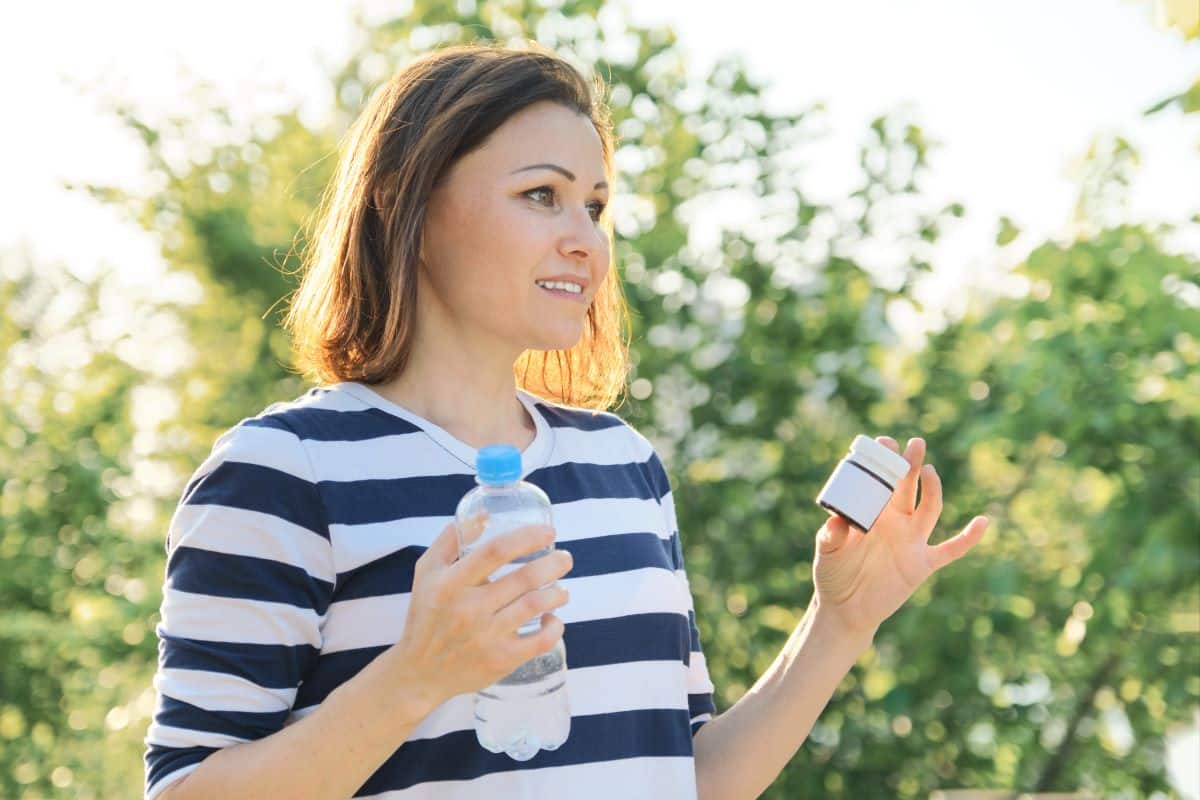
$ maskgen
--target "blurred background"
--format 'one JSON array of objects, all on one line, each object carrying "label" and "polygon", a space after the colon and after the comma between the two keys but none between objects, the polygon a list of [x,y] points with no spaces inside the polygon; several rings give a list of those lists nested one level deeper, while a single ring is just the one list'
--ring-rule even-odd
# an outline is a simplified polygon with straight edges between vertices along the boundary
[{"label": "blurred background", "polygon": [[0,25],[0,78],[10,111],[0,132],[6,164],[0,232],[0,798],[140,797],[168,523],[185,481],[224,429],[308,388],[288,371],[288,342],[278,326],[317,198],[333,168],[338,140],[374,86],[427,49],[472,39],[538,40],[609,81],[620,146],[614,196],[618,264],[634,314],[634,373],[620,414],[653,439],[674,481],[692,590],[719,711],[729,708],[773,661],[810,599],[813,537],[826,516],[812,499],[856,433],[924,438],[946,486],[938,540],[982,512],[992,519],[986,539],[964,560],[933,578],[882,629],[766,798],[967,797],[959,789],[1076,793],[1115,798],[1200,798],[1200,8],[1194,0],[766,2],[629,4],[596,0],[362,0],[328,5],[270,2],[27,4]]}]

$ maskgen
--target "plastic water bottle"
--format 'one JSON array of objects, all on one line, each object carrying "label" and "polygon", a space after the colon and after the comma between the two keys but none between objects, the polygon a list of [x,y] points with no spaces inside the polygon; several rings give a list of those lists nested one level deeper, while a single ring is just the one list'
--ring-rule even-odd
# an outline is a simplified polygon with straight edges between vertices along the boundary
[{"label": "plastic water bottle", "polygon": [[[561,638],[553,649],[526,662],[496,683],[476,693],[474,705],[475,732],[480,745],[494,753],[504,752],[517,761],[527,761],[541,749],[555,750],[566,741],[570,728],[570,714],[567,694],[565,646]],[[460,558],[490,538],[519,527],[552,524],[551,501],[540,488],[521,479],[521,452],[509,445],[494,445],[478,450],[476,466],[478,486],[463,497],[456,510],[457,527],[461,531],[469,519],[486,510],[489,520],[479,538],[467,547],[459,536]],[[553,544],[518,558],[496,570],[489,578],[494,581],[555,549]],[[535,634],[542,626],[538,615],[518,628],[519,635]]]}]

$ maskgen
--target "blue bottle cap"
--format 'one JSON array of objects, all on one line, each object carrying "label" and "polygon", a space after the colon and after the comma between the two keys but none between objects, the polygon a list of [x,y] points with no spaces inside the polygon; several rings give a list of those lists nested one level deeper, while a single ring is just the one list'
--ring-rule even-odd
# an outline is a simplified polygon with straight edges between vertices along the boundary
[{"label": "blue bottle cap", "polygon": [[479,482],[489,485],[503,485],[520,479],[521,473],[521,455],[517,448],[511,445],[494,445],[481,448],[477,453],[476,466]]}]

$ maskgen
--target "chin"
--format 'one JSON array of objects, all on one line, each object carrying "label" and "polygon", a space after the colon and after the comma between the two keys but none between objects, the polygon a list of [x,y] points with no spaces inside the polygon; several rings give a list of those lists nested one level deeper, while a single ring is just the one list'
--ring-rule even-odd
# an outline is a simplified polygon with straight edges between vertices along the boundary
[{"label": "chin", "polygon": [[544,351],[568,350],[574,347],[580,342],[583,332],[583,324],[570,326],[566,329],[560,329],[556,331],[550,331],[542,329],[529,349]]}]

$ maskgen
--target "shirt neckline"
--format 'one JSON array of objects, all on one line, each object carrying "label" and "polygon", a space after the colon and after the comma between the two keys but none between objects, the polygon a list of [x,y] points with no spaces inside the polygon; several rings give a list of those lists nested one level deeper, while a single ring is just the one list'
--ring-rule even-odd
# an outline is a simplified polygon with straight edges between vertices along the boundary
[{"label": "shirt neckline", "polygon": [[[441,427],[426,418],[383,396],[364,383],[351,381],[330,385],[331,390],[346,392],[373,407],[408,421],[419,429],[456,459],[464,464],[474,475],[478,450],[457,438]],[[521,453],[522,479],[532,472],[548,463],[554,442],[554,431],[537,407],[539,398],[517,387],[517,398],[527,409],[535,424],[535,438]]]}]

